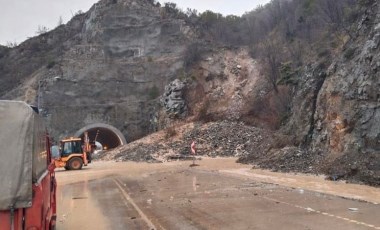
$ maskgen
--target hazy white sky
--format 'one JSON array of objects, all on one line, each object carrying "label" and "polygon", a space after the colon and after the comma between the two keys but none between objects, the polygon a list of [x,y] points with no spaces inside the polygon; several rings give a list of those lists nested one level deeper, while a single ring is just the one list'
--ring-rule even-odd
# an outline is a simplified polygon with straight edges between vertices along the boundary
[{"label": "hazy white sky", "polygon": [[[0,0],[0,44],[5,45],[9,42],[14,42],[19,43],[30,37],[35,36],[39,26],[45,26],[51,29],[57,26],[60,16],[65,24],[74,14],[80,10],[86,12],[98,0]],[[161,3],[168,2],[172,2],[176,3],[178,7],[185,10],[188,8],[196,9],[201,12],[208,10],[221,13],[225,15],[231,14],[240,15],[248,11],[255,9],[257,5],[269,2],[269,0],[160,0]]]}]

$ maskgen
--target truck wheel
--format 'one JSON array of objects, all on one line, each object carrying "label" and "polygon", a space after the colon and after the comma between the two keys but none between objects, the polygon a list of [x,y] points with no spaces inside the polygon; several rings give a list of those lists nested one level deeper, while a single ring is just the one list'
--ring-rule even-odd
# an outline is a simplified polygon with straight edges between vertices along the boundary
[{"label": "truck wheel", "polygon": [[50,221],[49,228],[49,230],[56,230],[56,228],[55,221]]},{"label": "truck wheel", "polygon": [[80,170],[82,168],[83,164],[83,160],[77,157],[73,157],[75,158],[70,159],[68,163],[68,166],[70,170]]}]

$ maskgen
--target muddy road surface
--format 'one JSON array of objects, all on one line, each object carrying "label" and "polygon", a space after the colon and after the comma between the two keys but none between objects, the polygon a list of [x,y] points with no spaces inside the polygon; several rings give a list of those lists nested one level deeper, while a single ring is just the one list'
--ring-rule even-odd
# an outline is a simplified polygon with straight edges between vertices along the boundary
[{"label": "muddy road surface", "polygon": [[336,229],[380,229],[380,189],[361,185],[346,184],[342,182],[325,181],[323,177],[295,174],[283,174],[260,170],[253,170],[248,166],[235,163],[235,159],[204,159],[195,162],[200,166],[190,167],[191,161],[182,161],[154,164],[126,162],[96,162],[80,171],[67,171],[60,169],[56,170],[58,185],[58,217],[57,230],[76,229],[269,229]]}]

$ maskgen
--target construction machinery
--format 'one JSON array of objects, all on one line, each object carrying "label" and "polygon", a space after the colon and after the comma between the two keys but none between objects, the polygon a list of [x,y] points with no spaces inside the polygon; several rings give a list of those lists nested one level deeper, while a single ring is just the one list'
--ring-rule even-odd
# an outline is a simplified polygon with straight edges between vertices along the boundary
[{"label": "construction machinery", "polygon": [[46,230],[51,229],[55,229],[56,217],[56,182],[54,170],[55,166],[52,159],[50,149],[50,139],[41,117],[39,116],[37,108],[33,108],[24,102],[14,101],[4,101],[0,100],[0,144],[1,148],[0,153],[0,226],[0,230],[42,229]]},{"label": "construction machinery", "polygon": [[85,132],[83,140],[77,137],[72,137],[66,138],[60,141],[59,152],[58,156],[55,160],[55,167],[63,167],[67,170],[80,170],[83,166],[87,166],[88,163],[91,163],[91,155],[94,150],[95,143],[90,143],[87,132]]}]

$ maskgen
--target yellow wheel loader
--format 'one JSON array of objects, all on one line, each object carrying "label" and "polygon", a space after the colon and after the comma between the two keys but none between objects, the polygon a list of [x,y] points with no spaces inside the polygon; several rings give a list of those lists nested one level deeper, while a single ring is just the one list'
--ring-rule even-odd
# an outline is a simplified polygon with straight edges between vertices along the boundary
[{"label": "yellow wheel loader", "polygon": [[63,167],[67,170],[80,170],[83,166],[87,166],[88,163],[91,163],[91,155],[93,151],[93,146],[90,144],[87,131],[86,133],[85,131],[83,141],[81,138],[73,137],[67,138],[60,141],[59,151],[59,155],[57,159],[55,159],[55,167]]}]

